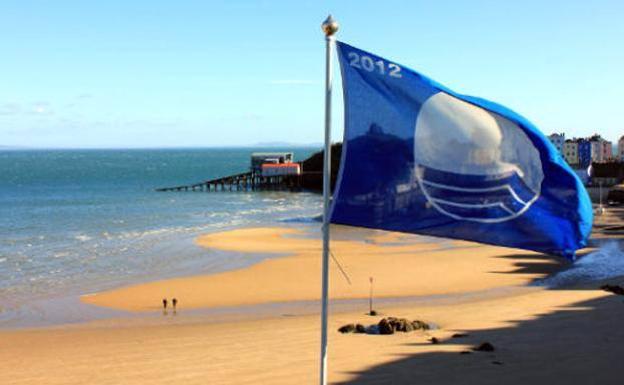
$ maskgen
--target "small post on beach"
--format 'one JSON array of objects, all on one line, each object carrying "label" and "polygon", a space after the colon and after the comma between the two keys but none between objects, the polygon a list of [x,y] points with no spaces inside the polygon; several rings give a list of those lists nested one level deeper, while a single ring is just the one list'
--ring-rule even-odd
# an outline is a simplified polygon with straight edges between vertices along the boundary
[{"label": "small post on beach", "polygon": [[603,215],[605,212],[605,210],[603,206],[603,183],[601,179],[599,182],[599,206],[597,211],[597,215]]},{"label": "small post on beach", "polygon": [[330,235],[329,220],[330,186],[331,172],[331,110],[332,88],[332,53],[335,42],[334,34],[338,31],[338,24],[330,14],[321,26],[326,38],[326,55],[325,60],[326,68],[325,87],[325,131],[323,177],[323,223],[322,227],[323,239],[322,264],[322,285],[321,308],[321,332],[320,367],[320,376],[319,381],[321,385],[327,385],[327,345],[328,339],[327,335],[328,313],[329,258],[329,239]]},{"label": "small post on beach", "polygon": [[370,286],[369,301],[369,315],[373,315],[373,276],[369,277]]}]

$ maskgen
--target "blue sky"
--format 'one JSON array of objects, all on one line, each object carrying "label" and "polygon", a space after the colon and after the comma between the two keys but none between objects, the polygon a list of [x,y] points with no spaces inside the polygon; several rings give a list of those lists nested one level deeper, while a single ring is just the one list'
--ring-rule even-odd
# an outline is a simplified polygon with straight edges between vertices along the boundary
[{"label": "blue sky", "polygon": [[[0,5],[0,145],[42,147],[146,147],[246,145],[271,141],[306,143],[322,142],[324,45],[320,24],[330,11],[342,25],[337,38],[422,72],[456,91],[494,100],[518,111],[546,132],[561,131],[580,137],[598,132],[614,141],[624,133],[623,105],[624,67],[624,2],[620,1],[407,1],[403,2],[355,1],[110,1],[4,1]],[[341,96],[337,91],[335,101],[334,137],[339,140],[342,131]]]}]

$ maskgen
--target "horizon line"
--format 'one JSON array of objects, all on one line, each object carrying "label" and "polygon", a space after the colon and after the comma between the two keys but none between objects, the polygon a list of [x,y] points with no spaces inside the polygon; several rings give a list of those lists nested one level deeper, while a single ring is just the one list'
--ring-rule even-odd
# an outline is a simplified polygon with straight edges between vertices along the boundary
[{"label": "horizon line", "polygon": [[0,151],[26,151],[49,150],[146,150],[187,149],[196,149],[239,148],[281,148],[285,147],[304,148],[310,148],[323,147],[323,143],[286,143],[284,144],[277,144],[273,145],[269,144],[254,144],[232,145],[210,145],[188,146],[183,145],[177,146],[146,146],[142,147],[138,146],[129,147],[105,146],[101,147],[87,146],[66,147],[62,146],[39,147],[17,146],[0,146]]}]

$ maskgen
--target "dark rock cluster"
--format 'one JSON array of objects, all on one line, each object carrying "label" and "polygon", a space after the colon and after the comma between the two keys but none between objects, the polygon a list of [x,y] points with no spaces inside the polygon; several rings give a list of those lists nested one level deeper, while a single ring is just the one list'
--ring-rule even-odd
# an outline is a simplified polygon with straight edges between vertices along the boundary
[{"label": "dark rock cluster", "polygon": [[361,324],[357,323],[359,324],[348,324],[344,325],[338,329],[339,332],[344,334],[347,333],[361,333],[363,334],[367,332],[367,330],[365,326]]},{"label": "dark rock cluster", "polygon": [[411,321],[407,319],[403,318],[388,317],[382,319],[378,324],[379,334],[392,334],[396,332],[410,332],[416,330],[429,330],[429,325],[423,321],[417,320]]},{"label": "dark rock cluster", "polygon": [[429,330],[430,328],[429,324],[419,320],[409,320],[404,318],[388,317],[382,319],[376,324],[366,327],[360,324],[348,324],[344,325],[337,330],[341,333],[358,333],[375,334],[388,335],[393,334],[396,332],[411,332],[417,330]]}]

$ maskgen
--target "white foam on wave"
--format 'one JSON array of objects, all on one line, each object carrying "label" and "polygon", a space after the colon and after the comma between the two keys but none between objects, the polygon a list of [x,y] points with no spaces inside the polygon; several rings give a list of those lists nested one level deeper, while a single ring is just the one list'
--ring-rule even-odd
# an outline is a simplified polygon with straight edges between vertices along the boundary
[{"label": "white foam on wave", "polygon": [[616,241],[611,241],[602,246],[600,249],[580,258],[568,269],[558,273],[551,277],[539,281],[535,284],[542,286],[558,287],[606,279],[624,275],[624,253]]},{"label": "white foam on wave", "polygon": [[307,217],[297,217],[281,219],[280,222],[287,223],[315,223],[322,222],[322,216],[311,216]]}]

